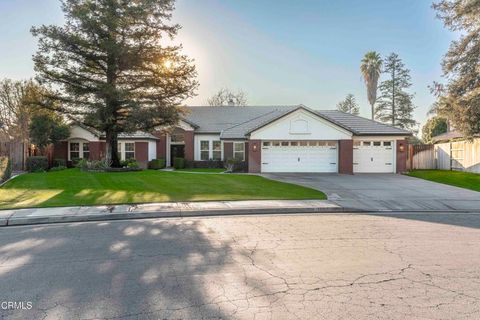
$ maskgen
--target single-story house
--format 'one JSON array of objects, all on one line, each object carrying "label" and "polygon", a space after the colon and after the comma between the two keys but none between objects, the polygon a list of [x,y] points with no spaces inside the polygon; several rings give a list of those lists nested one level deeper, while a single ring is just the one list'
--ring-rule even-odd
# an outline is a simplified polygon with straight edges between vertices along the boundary
[{"label": "single-story house", "polygon": [[[250,173],[268,172],[332,172],[348,174],[369,172],[398,173],[405,171],[406,159],[406,138],[412,134],[407,131],[357,116],[334,110],[314,110],[302,105],[297,106],[217,107],[186,107],[188,113],[179,124],[168,133],[160,130],[150,133],[139,132],[131,134],[120,134],[119,139],[119,151],[121,159],[135,158],[143,167],[152,159],[165,158],[167,166],[171,166],[174,157],[183,157],[195,166],[204,166],[213,161],[223,161],[234,158],[243,163]],[[70,160],[78,158],[101,159],[105,154],[105,138],[101,133],[76,124],[72,128],[70,138],[63,142],[56,148],[55,157]]]}]

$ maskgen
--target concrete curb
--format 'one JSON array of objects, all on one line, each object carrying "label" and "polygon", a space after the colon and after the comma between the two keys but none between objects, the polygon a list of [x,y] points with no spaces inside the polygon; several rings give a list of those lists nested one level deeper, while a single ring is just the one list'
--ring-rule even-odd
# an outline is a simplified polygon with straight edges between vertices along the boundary
[{"label": "concrete curb", "polygon": [[327,200],[283,201],[270,201],[229,201],[207,202],[168,203],[156,204],[122,205],[112,206],[82,207],[47,208],[37,209],[0,210],[0,226],[12,226],[42,224],[97,221],[160,218],[176,218],[210,216],[234,215],[269,214],[317,213],[363,212],[353,208],[346,208]]}]

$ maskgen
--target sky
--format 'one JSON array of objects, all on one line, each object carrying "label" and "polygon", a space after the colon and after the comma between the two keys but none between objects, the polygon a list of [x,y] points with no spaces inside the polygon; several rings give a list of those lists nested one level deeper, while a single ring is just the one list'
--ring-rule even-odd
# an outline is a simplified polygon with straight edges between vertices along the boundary
[{"label": "sky", "polygon": [[[375,50],[384,57],[392,52],[396,52],[411,71],[412,82],[411,93],[415,93],[414,103],[418,107],[414,114],[417,121],[423,123],[434,98],[427,87],[435,80],[442,80],[441,60],[456,35],[445,29],[431,8],[431,0],[193,0],[177,0],[172,20],[182,26],[176,41],[183,44],[184,53],[195,60],[200,86],[195,97],[185,102],[189,105],[205,105],[208,98],[223,87],[244,91],[247,95],[249,105],[285,105],[302,104],[315,109],[334,109],[337,103],[350,93],[355,95],[362,116],[369,117],[370,111],[364,83],[359,70],[361,57],[368,51]],[[0,78],[26,79],[35,75],[31,58],[36,49],[36,42],[29,32],[31,26],[45,24],[63,24],[63,18],[59,0],[0,0]]]}]

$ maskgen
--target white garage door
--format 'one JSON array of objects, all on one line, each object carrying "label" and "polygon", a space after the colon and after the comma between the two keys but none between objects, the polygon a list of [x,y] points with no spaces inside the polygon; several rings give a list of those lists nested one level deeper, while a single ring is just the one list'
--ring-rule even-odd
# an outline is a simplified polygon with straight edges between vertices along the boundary
[{"label": "white garage door", "polygon": [[262,161],[261,172],[338,172],[338,165],[337,167],[338,158],[337,141],[264,141],[262,144]]},{"label": "white garage door", "polygon": [[354,173],[394,173],[394,148],[393,150],[394,141],[354,141],[353,160],[353,169]]}]

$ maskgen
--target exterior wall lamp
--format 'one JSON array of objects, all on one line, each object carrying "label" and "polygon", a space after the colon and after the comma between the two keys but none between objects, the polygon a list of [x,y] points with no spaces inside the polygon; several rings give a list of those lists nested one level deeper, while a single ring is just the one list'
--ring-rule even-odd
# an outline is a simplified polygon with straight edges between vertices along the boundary
[{"label": "exterior wall lamp", "polygon": [[399,150],[400,152],[404,152],[405,148],[403,143],[400,143],[399,146]]},{"label": "exterior wall lamp", "polygon": [[257,151],[257,143],[254,143],[252,147],[254,153],[255,152]]}]

